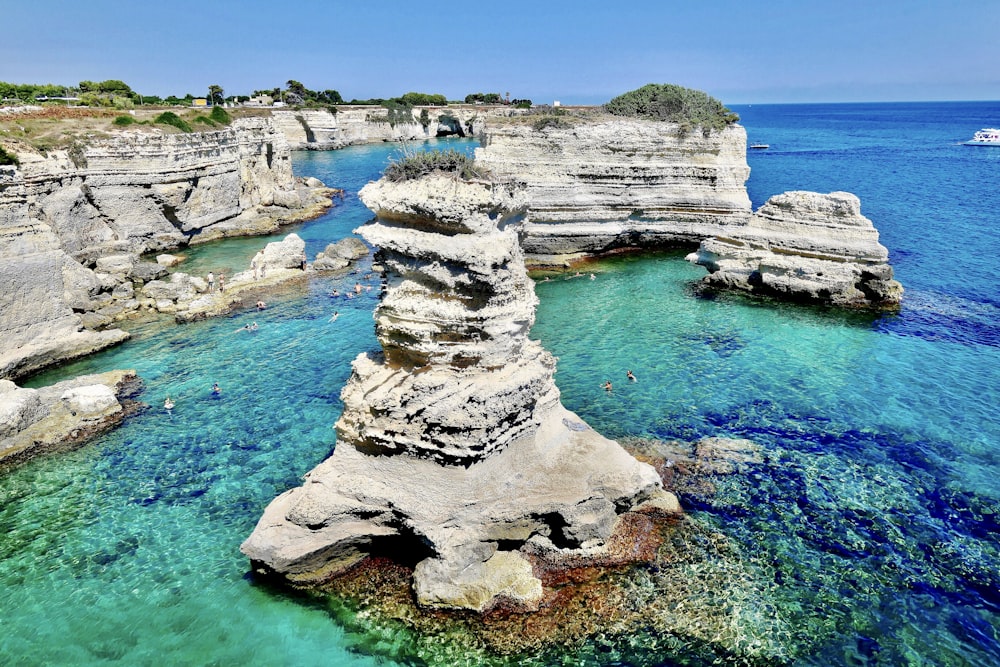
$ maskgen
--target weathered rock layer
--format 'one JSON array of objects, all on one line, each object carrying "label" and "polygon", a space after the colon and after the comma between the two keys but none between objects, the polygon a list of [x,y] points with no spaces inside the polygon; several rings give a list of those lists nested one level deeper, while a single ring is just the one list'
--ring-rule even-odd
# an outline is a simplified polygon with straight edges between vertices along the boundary
[{"label": "weathered rock layer", "polygon": [[859,198],[849,193],[836,192],[825,195],[811,192],[793,191],[772,197],[751,218],[748,225],[739,229],[733,236],[708,238],[687,259],[707,268],[711,273],[704,279],[706,285],[846,307],[890,307],[899,304],[903,288],[893,277],[886,248],[879,243],[879,235],[871,221],[861,214]]},{"label": "weathered rock layer", "polygon": [[38,389],[20,388],[10,381],[0,379],[0,461],[5,464],[27,460],[41,451],[73,445],[116,426],[136,405],[131,398],[141,390],[141,383],[133,370],[83,376]]},{"label": "weathered rock layer", "polygon": [[485,117],[490,114],[509,113],[506,109],[477,109],[473,107],[418,107],[411,110],[401,119],[390,122],[385,108],[378,106],[354,106],[344,105],[336,108],[336,113],[323,109],[276,109],[271,111],[275,124],[293,149],[306,150],[330,150],[356,144],[407,141],[417,141],[442,136],[475,136],[481,131]]},{"label": "weathered rock layer", "polygon": [[537,122],[487,122],[476,159],[497,174],[526,183],[530,222],[525,227],[524,249],[531,264],[555,263],[625,247],[652,247],[682,243],[696,243],[707,237],[744,224],[752,211],[744,184],[750,173],[745,160],[746,131],[737,125],[705,135],[699,131],[682,135],[675,123],[595,115],[545,124]]},{"label": "weathered rock layer", "polygon": [[298,183],[292,174],[288,144],[267,118],[245,118],[223,130],[191,134],[159,134],[124,132],[43,155],[18,146],[19,167],[0,169],[0,377],[17,377],[63,359],[85,354],[122,340],[128,335],[120,331],[92,331],[134,313],[140,305],[135,289],[166,274],[156,263],[141,261],[139,255],[226,236],[276,231],[280,223],[314,215],[330,204],[327,190]]},{"label": "weathered rock layer", "polygon": [[542,586],[520,549],[524,547],[556,554],[601,554],[620,513],[652,496],[663,495],[656,472],[595,432],[561,405],[553,379],[555,360],[528,336],[536,301],[516,235],[524,209],[523,192],[511,186],[464,182],[439,175],[399,184],[382,181],[362,189],[362,200],[378,214],[379,221],[357,231],[379,249],[386,272],[385,293],[376,313],[376,329],[384,354],[359,356],[342,394],[344,405],[335,453],[307,475],[305,485],[275,498],[242,548],[258,570],[276,573],[295,583],[315,583],[349,569],[373,552],[414,559],[414,590],[421,605],[484,610],[501,600],[530,610],[542,597]]}]

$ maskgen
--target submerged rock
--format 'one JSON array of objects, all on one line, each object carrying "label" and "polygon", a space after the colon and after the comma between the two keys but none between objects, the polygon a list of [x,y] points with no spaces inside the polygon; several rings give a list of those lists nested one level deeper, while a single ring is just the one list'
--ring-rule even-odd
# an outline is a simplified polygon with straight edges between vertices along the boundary
[{"label": "submerged rock", "polygon": [[860,213],[860,202],[855,195],[844,192],[825,194],[795,190],[772,197],[752,216],[748,225],[733,232],[733,237],[716,237],[703,240],[698,251],[688,256],[689,261],[706,267],[710,273],[704,280],[705,285],[845,307],[893,307],[899,304],[904,289],[893,277],[887,249],[878,242],[879,235],[871,221]]},{"label": "submerged rock", "polygon": [[337,424],[338,444],[332,456],[309,473],[303,486],[276,497],[241,548],[258,572],[277,574],[293,584],[317,584],[349,570],[372,554],[406,555],[416,560],[412,583],[419,605],[483,611],[502,603],[526,611],[539,605],[544,589],[531,564],[541,558],[608,558],[608,542],[623,511],[663,493],[655,471],[588,427],[562,406],[553,378],[555,359],[528,336],[537,300],[525,269],[516,231],[524,210],[523,192],[514,186],[464,181],[438,175],[403,183],[377,182],[361,190],[362,200],[379,215],[379,221],[356,231],[380,249],[378,260],[385,268],[385,293],[374,317],[383,354],[359,355],[342,394],[345,409]]}]

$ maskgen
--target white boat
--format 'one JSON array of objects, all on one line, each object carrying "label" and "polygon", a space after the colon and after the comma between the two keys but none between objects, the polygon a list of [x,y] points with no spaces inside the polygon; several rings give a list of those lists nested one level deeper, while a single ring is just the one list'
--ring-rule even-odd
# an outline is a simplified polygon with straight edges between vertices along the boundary
[{"label": "white boat", "polygon": [[967,146],[995,146],[1000,147],[1000,129],[986,128],[979,131],[975,132],[974,137],[969,141],[963,143]]},{"label": "white boat", "polygon": [[748,147],[751,149],[760,150],[768,149],[770,145],[761,143],[754,143],[756,144],[752,144]]}]

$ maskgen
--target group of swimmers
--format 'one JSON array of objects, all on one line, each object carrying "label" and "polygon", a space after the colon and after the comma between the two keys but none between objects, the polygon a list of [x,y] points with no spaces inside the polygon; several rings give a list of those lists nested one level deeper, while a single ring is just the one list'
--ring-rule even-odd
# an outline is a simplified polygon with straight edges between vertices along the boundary
[{"label": "group of swimmers", "polygon": [[[613,390],[613,386],[611,380],[609,379],[601,386],[609,393]],[[626,373],[627,379],[631,382],[637,382],[637,379],[630,368]]]},{"label": "group of swimmers", "polygon": [[[169,394],[168,394],[165,399],[163,406],[167,411],[172,410],[176,404]],[[218,382],[214,382],[211,389],[211,394],[216,397],[221,395],[221,388]]]}]

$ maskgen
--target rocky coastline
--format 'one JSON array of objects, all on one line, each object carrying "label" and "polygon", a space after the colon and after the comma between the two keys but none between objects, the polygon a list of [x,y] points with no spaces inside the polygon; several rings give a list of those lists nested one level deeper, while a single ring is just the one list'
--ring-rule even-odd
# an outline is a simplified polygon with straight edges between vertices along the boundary
[{"label": "rocky coastline", "polygon": [[[269,118],[242,118],[227,128],[192,134],[128,131],[78,140],[65,149],[41,152],[23,144],[4,144],[7,151],[17,155],[18,165],[0,169],[0,379],[16,380],[47,367],[126,341],[130,334],[114,325],[145,313],[190,311],[184,300],[195,301],[208,290],[203,280],[167,271],[178,259],[164,254],[158,262],[148,259],[151,255],[229,236],[272,233],[285,224],[317,217],[331,205],[335,192],[315,179],[299,179],[292,175],[289,146]],[[228,311],[226,307],[217,307],[212,298],[203,311],[191,311],[192,317]],[[282,280],[276,262],[269,284]]]},{"label": "rocky coastline", "polygon": [[411,554],[416,562],[411,579],[418,604],[426,608],[484,611],[499,606],[527,611],[537,609],[545,590],[532,565],[532,553],[551,561],[610,558],[609,540],[625,511],[644,507],[676,507],[651,467],[638,463],[615,443],[602,437],[562,406],[553,379],[555,360],[528,336],[536,302],[516,234],[525,206],[520,188],[437,175],[397,184],[383,180],[364,188],[360,195],[379,220],[356,231],[379,250],[377,261],[385,268],[384,291],[375,316],[381,355],[359,355],[341,395],[346,408],[337,424],[338,444],[332,456],[308,474],[304,485],[275,498],[241,548],[257,571],[299,586],[321,584],[385,553]]},{"label": "rocky coastline", "polygon": [[29,459],[41,453],[74,447],[97,435],[117,426],[125,418],[141,409],[143,405],[134,400],[141,392],[142,382],[131,369],[83,376],[38,389],[20,388],[10,381],[0,379],[0,469]]},{"label": "rocky coastline", "polygon": [[746,137],[744,128],[735,125],[706,135],[700,132],[682,134],[675,123],[612,116],[595,109],[575,115],[541,116],[490,120],[485,127],[475,159],[500,177],[525,182],[530,220],[525,229],[524,247],[528,263],[535,266],[561,266],[568,262],[623,249],[642,249],[698,243],[703,238],[746,224],[752,210],[745,186],[750,171],[745,159]]},{"label": "rocky coastline", "polygon": [[791,192],[775,196],[754,213],[745,186],[750,171],[746,161],[746,132],[739,124],[709,132],[683,131],[677,123],[613,116],[594,109],[574,114],[487,119],[475,160],[499,176],[525,183],[529,212],[523,242],[527,263],[535,268],[566,267],[581,260],[613,253],[669,247],[701,247],[691,260],[710,269],[705,284],[714,288],[843,307],[880,309],[898,307],[902,294],[872,221],[860,215],[860,202],[852,194]]},{"label": "rocky coastline", "polygon": [[512,113],[507,107],[480,108],[471,106],[414,107],[403,120],[390,122],[384,108],[377,106],[356,106],[340,105],[333,111],[326,109],[274,109],[270,112],[275,124],[293,150],[334,150],[357,144],[416,141],[439,137],[473,137],[481,134],[487,117]]}]

